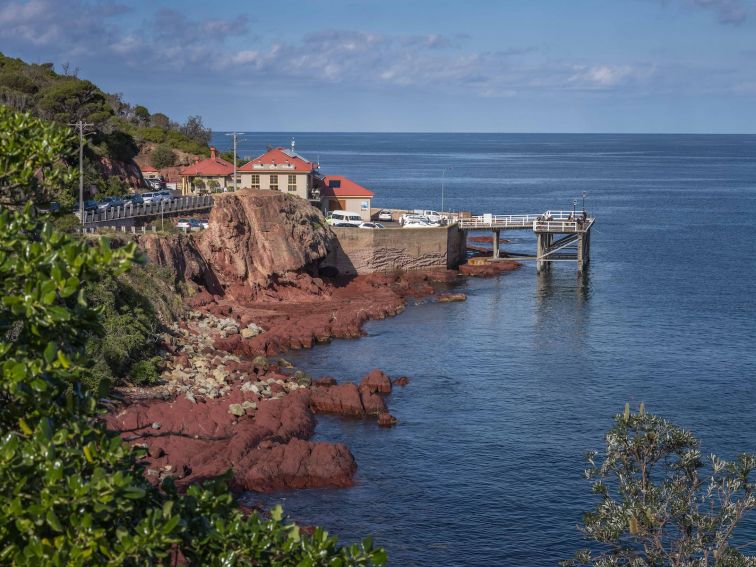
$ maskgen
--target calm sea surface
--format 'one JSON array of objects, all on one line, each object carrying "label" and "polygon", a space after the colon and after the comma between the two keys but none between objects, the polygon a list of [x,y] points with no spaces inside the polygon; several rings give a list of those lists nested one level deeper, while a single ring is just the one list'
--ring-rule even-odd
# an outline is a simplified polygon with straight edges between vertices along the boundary
[{"label": "calm sea surface", "polygon": [[[567,209],[586,192],[586,207],[599,219],[592,236],[590,272],[584,281],[577,280],[574,264],[557,265],[549,277],[537,278],[532,264],[502,278],[466,281],[458,287],[468,295],[467,302],[443,305],[421,302],[394,319],[367,324],[368,338],[337,341],[294,356],[296,364],[313,373],[355,380],[374,367],[412,377],[409,387],[396,389],[388,402],[400,425],[386,431],[373,422],[319,418],[317,439],[345,442],[360,465],[354,489],[312,490],[251,497],[253,502],[282,502],[287,512],[302,522],[320,524],[349,542],[367,533],[388,550],[391,565],[553,565],[583,545],[576,526],[594,501],[582,475],[585,451],[602,447],[602,437],[625,402],[645,402],[648,409],[696,432],[705,451],[729,457],[741,451],[756,451],[756,136],[534,135],[451,134],[295,134],[298,152],[321,163],[322,172],[344,174],[375,191],[374,206],[439,209],[444,167],[446,208],[484,213],[538,213],[550,209]],[[291,134],[247,134],[238,146],[240,155],[257,155],[270,145],[289,145]],[[505,233],[511,250],[533,252],[535,238],[524,232]],[[230,139],[219,132],[215,143],[228,148]],[[756,521],[744,527],[752,540]]]}]

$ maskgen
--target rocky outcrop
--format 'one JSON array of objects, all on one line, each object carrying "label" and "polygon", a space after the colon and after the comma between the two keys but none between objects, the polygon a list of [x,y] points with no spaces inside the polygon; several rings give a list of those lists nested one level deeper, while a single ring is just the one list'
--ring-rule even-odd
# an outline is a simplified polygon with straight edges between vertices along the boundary
[{"label": "rocky outcrop", "polygon": [[174,235],[166,236],[148,233],[136,237],[138,246],[143,250],[149,261],[165,268],[172,272],[177,282],[193,282],[201,286],[211,294],[223,294],[223,288],[216,275],[198,249],[191,235]]},{"label": "rocky outcrop", "polygon": [[144,187],[144,182],[141,171],[134,160],[122,161],[114,160],[107,157],[101,157],[98,163],[98,168],[101,174],[105,177],[118,177],[129,184],[130,187]]},{"label": "rocky outcrop", "polygon": [[217,195],[210,217],[209,228],[197,237],[198,248],[219,279],[227,286],[233,287],[236,295],[249,295],[249,291],[255,291],[277,285],[286,285],[290,272],[317,271],[317,262],[325,257],[334,237],[320,212],[306,201],[277,191],[264,191],[242,190],[237,192]]}]

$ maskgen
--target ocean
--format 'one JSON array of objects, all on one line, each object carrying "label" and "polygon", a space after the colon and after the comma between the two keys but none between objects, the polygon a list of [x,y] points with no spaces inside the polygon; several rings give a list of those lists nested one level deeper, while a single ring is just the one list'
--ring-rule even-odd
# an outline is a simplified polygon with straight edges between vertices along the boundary
[{"label": "ocean", "polygon": [[[576,526],[596,501],[583,474],[586,450],[601,449],[604,435],[627,401],[695,432],[704,452],[731,458],[739,452],[756,452],[756,136],[649,135],[253,133],[241,137],[239,154],[256,157],[269,145],[288,146],[293,135],[298,153],[320,162],[323,174],[342,174],[375,191],[374,207],[440,209],[442,182],[445,209],[500,214],[538,213],[583,206],[596,217],[588,275],[578,279],[574,264],[557,264],[548,276],[538,277],[531,262],[516,272],[493,279],[467,279],[457,287],[469,296],[465,303],[443,304],[420,300],[396,318],[366,324],[367,338],[338,341],[287,357],[312,374],[357,380],[373,367],[412,378],[407,388],[396,388],[387,403],[400,424],[388,431],[371,422],[320,417],[316,439],[347,443],[359,465],[355,488],[340,490],[308,490],[249,496],[250,502],[279,503],[300,523],[321,525],[347,542],[369,534],[388,551],[391,565],[554,565],[585,544]],[[534,252],[534,236],[521,231],[501,234],[509,251]],[[743,541],[756,539],[756,519],[751,519],[737,534]],[[227,150],[231,138],[216,132],[215,145]]]}]

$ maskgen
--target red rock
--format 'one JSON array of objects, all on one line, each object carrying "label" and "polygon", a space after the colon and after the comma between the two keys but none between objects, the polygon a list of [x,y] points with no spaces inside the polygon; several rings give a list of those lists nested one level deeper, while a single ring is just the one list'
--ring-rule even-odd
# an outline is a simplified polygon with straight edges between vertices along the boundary
[{"label": "red rock", "polygon": [[437,299],[438,302],[458,302],[465,301],[467,298],[466,294],[462,293],[443,293],[438,296]]},{"label": "red rock", "polygon": [[310,406],[315,413],[326,413],[356,417],[361,417],[365,415],[365,411],[360,394],[356,385],[349,383],[331,386],[326,388],[317,387],[310,390]]},{"label": "red rock", "polygon": [[379,369],[373,369],[365,376],[361,382],[361,386],[366,386],[372,392],[377,392],[387,394],[391,392],[391,382],[389,377]]},{"label": "red rock", "polygon": [[398,423],[398,420],[393,416],[387,412],[383,412],[378,415],[378,425],[385,427],[390,427]]},{"label": "red rock", "polygon": [[323,376],[323,377],[313,380],[312,383],[313,386],[324,387],[328,387],[336,385],[337,383],[336,379],[332,377],[328,376]]},{"label": "red rock", "polygon": [[367,385],[361,385],[359,388],[360,395],[365,414],[370,415],[379,415],[379,414],[387,411],[384,398],[380,395],[371,391]]},{"label": "red rock", "polygon": [[407,376],[402,376],[398,378],[393,380],[393,385],[402,387],[407,385],[408,383],[409,385],[410,380]]}]

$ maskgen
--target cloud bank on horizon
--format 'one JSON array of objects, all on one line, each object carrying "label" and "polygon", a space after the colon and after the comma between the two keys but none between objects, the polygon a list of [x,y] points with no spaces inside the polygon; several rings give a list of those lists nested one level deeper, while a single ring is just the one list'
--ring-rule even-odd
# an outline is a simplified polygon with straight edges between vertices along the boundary
[{"label": "cloud bank on horizon", "polygon": [[0,52],[35,62],[67,63],[107,90],[123,92],[127,99],[179,117],[199,113],[215,129],[301,130],[506,131],[756,131],[756,114],[752,108],[756,93],[755,0],[625,0],[609,3],[595,1],[472,0],[464,4],[430,0],[329,0],[293,0],[281,5],[257,2],[179,2],[174,0],[122,3],[106,0],[9,0],[0,5]]}]

